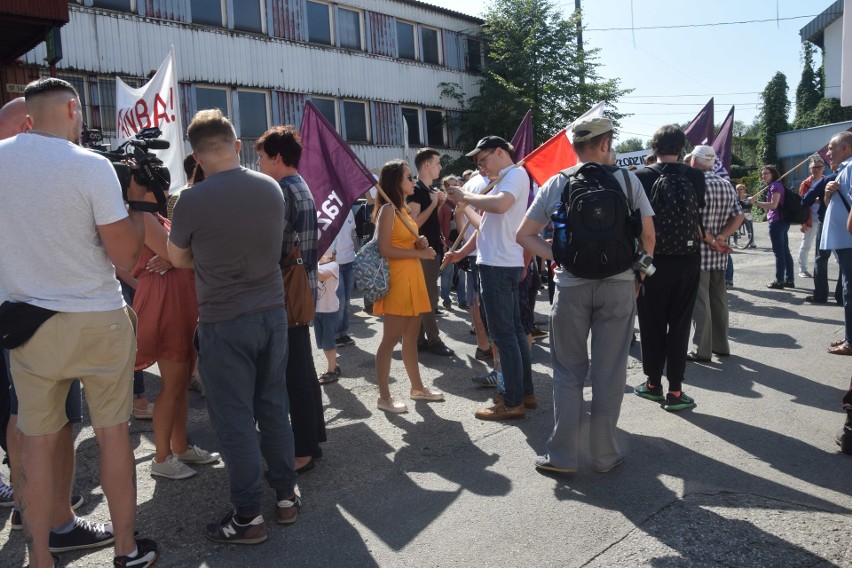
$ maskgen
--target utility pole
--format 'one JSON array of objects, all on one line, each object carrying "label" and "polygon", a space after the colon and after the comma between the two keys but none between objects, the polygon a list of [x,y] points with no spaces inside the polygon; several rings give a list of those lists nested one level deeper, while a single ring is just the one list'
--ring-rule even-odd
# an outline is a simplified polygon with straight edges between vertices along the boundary
[{"label": "utility pole", "polygon": [[577,54],[579,65],[580,105],[582,109],[587,107],[585,99],[585,76],[584,53],[582,30],[582,15],[581,0],[575,0],[575,12],[577,32]]}]

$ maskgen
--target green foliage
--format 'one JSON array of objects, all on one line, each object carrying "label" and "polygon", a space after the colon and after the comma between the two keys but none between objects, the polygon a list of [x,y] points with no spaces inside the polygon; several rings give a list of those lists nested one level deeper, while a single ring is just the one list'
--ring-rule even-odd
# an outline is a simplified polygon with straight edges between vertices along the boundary
[{"label": "green foliage", "polygon": [[790,129],[787,118],[790,110],[790,102],[787,96],[788,89],[786,77],[783,73],[777,72],[769,82],[761,95],[762,107],[759,116],[758,139],[758,154],[763,164],[776,164],[778,160],[776,146],[776,134]]},{"label": "green foliage", "polygon": [[642,150],[646,148],[646,143],[641,139],[637,137],[633,137],[625,140],[616,145],[615,149],[617,153],[625,153]]},{"label": "green foliage", "polygon": [[[459,117],[460,141],[464,147],[471,146],[484,135],[495,134],[510,140],[527,110],[533,109],[534,140],[536,145],[545,141],[600,100],[611,104],[628,91],[620,88],[618,80],[603,80],[597,72],[598,49],[587,49],[578,52],[576,15],[566,18],[552,0],[493,0],[485,13],[486,47],[486,63],[480,83],[480,94],[469,99],[466,111]],[[460,90],[450,85],[444,95],[458,98]],[[608,115],[616,121],[623,115],[613,111]]]},{"label": "green foliage", "polygon": [[847,121],[852,120],[852,107],[842,107],[839,100],[834,98],[823,98],[818,103],[815,108],[803,116],[801,120],[796,123],[796,128],[806,128]]},{"label": "green foliage", "polygon": [[794,128],[804,128],[812,126],[807,118],[817,107],[822,98],[821,82],[819,76],[815,71],[813,67],[813,48],[810,42],[803,42],[803,70],[799,85],[796,90],[796,106],[795,119],[793,123]]}]

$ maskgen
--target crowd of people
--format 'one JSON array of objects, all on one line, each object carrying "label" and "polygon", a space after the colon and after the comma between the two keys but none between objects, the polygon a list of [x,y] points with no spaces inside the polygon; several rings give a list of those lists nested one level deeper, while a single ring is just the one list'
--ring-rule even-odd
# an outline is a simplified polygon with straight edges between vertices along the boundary
[{"label": "crowd of people", "polygon": [[[12,529],[26,529],[31,567],[53,567],[56,553],[115,545],[115,566],[146,567],[157,561],[158,544],[136,534],[135,468],[128,427],[128,418],[152,419],[155,445],[150,474],[169,481],[193,477],[198,466],[223,460],[228,473],[231,510],[206,526],[207,539],[228,544],[256,544],[268,539],[262,477],[275,492],[275,522],[287,525],[297,521],[302,501],[295,491],[297,476],[314,468],[327,438],[321,388],[343,377],[337,351],[356,342],[349,336],[354,260],[359,244],[351,211],[329,250],[318,250],[316,203],[298,169],[302,151],[299,131],[290,125],[272,127],[255,142],[258,172],[240,166],[240,142],[230,121],[218,110],[199,110],[186,130],[192,153],[185,162],[190,183],[162,211],[151,193],[132,178],[124,193],[109,161],[79,147],[82,119],[78,93],[67,81],[44,77],[0,110],[0,260],[0,330],[8,388],[0,388],[11,480],[0,484],[0,505],[13,507]],[[516,160],[513,146],[500,136],[484,136],[467,155],[476,169],[443,177],[439,151],[419,149],[413,165],[397,159],[381,167],[371,205],[376,244],[390,274],[388,292],[367,308],[383,322],[375,363],[379,411],[395,414],[409,411],[403,396],[389,389],[393,353],[399,343],[412,401],[441,402],[446,395],[421,380],[420,353],[452,357],[439,328],[439,301],[467,312],[476,347],[471,355],[493,367],[473,382],[497,390],[489,405],[473,412],[477,420],[520,420],[539,403],[533,386],[530,348],[535,338],[549,334],[555,425],[534,467],[561,474],[578,471],[584,384],[593,385],[589,437],[593,470],[606,473],[624,462],[615,435],[627,379],[627,360],[638,316],[644,377],[634,394],[674,413],[696,406],[683,387],[688,362],[729,356],[727,291],[734,283],[729,241],[750,205],[766,209],[776,268],[772,289],[794,287],[795,266],[789,248],[783,177],[772,164],[761,168],[767,198],[749,197],[715,172],[716,154],[711,146],[697,145],[684,155],[687,138],[675,125],[654,132],[650,165],[634,172],[614,166],[613,123],[596,116],[576,121],[568,132],[579,162],[537,187]],[[813,303],[828,302],[827,262],[833,250],[842,271],[835,297],[844,306],[845,337],[827,347],[829,353],[852,356],[852,180],[847,167],[852,159],[852,132],[836,134],[827,146],[832,175],[816,157],[800,190],[807,211],[797,273],[806,279],[808,252],[816,241]],[[81,384],[101,454],[100,477],[112,522],[92,523],[73,513],[83,500],[72,492],[75,455],[70,428],[82,420]],[[191,444],[187,436],[188,392],[192,376],[199,375],[219,454]],[[545,279],[554,286],[548,333],[535,327],[535,301]],[[139,372],[157,363],[161,388],[154,404],[144,396]],[[843,402],[848,420],[836,439],[843,452],[852,454],[852,385]],[[316,350],[324,355],[325,371],[318,375],[309,331],[312,324]]]}]

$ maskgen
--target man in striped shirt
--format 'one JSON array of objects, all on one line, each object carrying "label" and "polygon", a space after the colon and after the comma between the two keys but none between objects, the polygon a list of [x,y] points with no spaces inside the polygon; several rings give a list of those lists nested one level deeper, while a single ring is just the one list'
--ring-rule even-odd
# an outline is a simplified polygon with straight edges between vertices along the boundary
[{"label": "man in striped shirt", "polygon": [[716,155],[712,146],[698,145],[686,156],[684,163],[704,172],[706,188],[705,205],[701,212],[704,229],[713,239],[712,244],[701,243],[701,269],[698,292],[692,316],[694,328],[693,347],[687,357],[694,361],[710,361],[712,353],[723,357],[730,354],[728,339],[728,308],[725,283],[725,271],[730,251],[727,240],[739,227],[744,219],[744,213],[738,200],[736,191],[730,182],[713,172]]}]

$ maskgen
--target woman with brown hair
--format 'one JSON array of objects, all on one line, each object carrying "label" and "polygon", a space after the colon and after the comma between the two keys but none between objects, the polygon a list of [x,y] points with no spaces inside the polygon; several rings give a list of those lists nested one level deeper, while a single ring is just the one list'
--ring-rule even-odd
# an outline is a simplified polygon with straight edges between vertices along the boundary
[{"label": "woman with brown hair", "polygon": [[767,186],[766,195],[768,201],[757,201],[757,195],[750,197],[749,202],[767,211],[767,219],[769,227],[769,234],[775,259],[775,279],[766,286],[773,289],[794,288],[794,276],[795,270],[791,253],[789,249],[788,232],[791,224],[784,219],[782,211],[785,199],[785,186],[779,181],[780,173],[774,165],[765,165],[760,172],[761,178]]},{"label": "woman with brown hair", "polygon": [[416,223],[409,214],[405,199],[414,192],[414,178],[408,165],[403,160],[395,160],[384,165],[379,176],[379,183],[390,202],[380,192],[377,197],[373,217],[376,228],[379,252],[388,260],[390,277],[389,290],[386,296],[376,301],[373,307],[373,315],[383,316],[383,335],[376,354],[376,373],[380,396],[377,405],[379,409],[392,413],[403,413],[408,411],[406,404],[392,397],[388,386],[392,351],[402,337],[402,357],[411,385],[410,396],[413,400],[434,401],[443,401],[443,393],[425,388],[420,378],[417,345],[422,313],[430,311],[431,306],[426,287],[420,259],[434,259],[436,254],[423,236],[415,237]]}]

